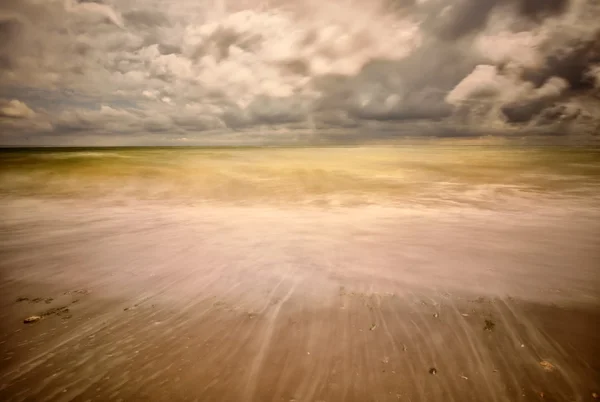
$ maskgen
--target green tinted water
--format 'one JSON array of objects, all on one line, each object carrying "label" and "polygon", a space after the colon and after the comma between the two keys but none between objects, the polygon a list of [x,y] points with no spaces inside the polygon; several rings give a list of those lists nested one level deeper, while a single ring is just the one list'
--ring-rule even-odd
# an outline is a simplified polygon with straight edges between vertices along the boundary
[{"label": "green tinted water", "polygon": [[323,205],[396,204],[462,204],[488,206],[504,202],[566,200],[594,203],[600,198],[600,149],[550,147],[524,148],[501,146],[465,146],[445,147],[429,145],[381,148],[133,148],[53,149],[16,149],[0,151],[0,195],[7,197],[47,197],[161,200],[171,202],[295,203]]}]

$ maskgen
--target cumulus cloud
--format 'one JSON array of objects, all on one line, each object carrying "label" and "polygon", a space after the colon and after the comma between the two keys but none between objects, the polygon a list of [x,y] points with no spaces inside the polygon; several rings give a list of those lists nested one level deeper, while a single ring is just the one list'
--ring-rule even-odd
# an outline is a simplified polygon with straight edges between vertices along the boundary
[{"label": "cumulus cloud", "polygon": [[35,112],[31,109],[24,103],[18,100],[14,99],[9,101],[5,100],[0,100],[0,118],[5,117],[3,118],[26,119],[35,116]]},{"label": "cumulus cloud", "polygon": [[569,88],[569,84],[565,79],[558,77],[551,77],[540,86],[536,87],[533,83],[522,80],[516,71],[503,74],[495,66],[487,65],[479,65],[448,94],[445,101],[456,106],[467,113],[481,110],[482,105],[487,106],[487,119],[499,119],[506,122],[515,123],[524,123],[529,121],[556,100]]},{"label": "cumulus cloud", "polygon": [[[564,134],[583,129],[594,132],[600,118],[600,27],[600,6],[592,0],[426,0],[359,0],[352,2],[310,0],[244,1],[183,0],[175,3],[154,0],[7,0],[0,3],[0,88],[8,88],[14,103],[8,110],[21,110],[22,101],[32,131],[52,132],[56,137],[81,135],[146,136],[173,134],[174,138],[190,138],[212,132],[263,132],[290,133],[297,130],[360,132],[365,136],[384,127],[388,133],[420,132],[424,135],[480,132],[486,129],[529,130],[534,127],[559,127]],[[48,112],[34,114],[24,103],[37,105]],[[17,96],[43,90],[44,97]]]}]

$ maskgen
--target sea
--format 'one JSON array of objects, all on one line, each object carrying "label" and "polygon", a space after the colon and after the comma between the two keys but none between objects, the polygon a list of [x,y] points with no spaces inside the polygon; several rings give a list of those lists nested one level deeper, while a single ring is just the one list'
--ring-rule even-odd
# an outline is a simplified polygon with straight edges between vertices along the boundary
[{"label": "sea", "polygon": [[[236,283],[220,280],[224,292],[231,286],[257,287],[271,282],[260,275],[304,284],[309,291],[335,292],[340,285],[374,293],[421,287],[433,292],[464,292],[545,300],[550,297],[595,304],[600,303],[600,148],[586,147],[479,145],[405,145],[369,147],[75,148],[2,149],[0,153],[0,274],[6,283],[36,280],[29,273],[44,271],[46,281],[102,280],[99,272],[150,272],[171,272],[178,267],[211,266]],[[183,289],[172,288],[174,299]]]},{"label": "sea", "polygon": [[544,208],[595,209],[600,205],[600,148],[484,146],[442,146],[423,145],[394,147],[258,148],[25,148],[0,150],[0,197],[4,203],[27,199],[112,203],[156,202],[173,206],[206,204],[295,207],[340,207],[379,206],[415,209],[442,208],[465,208],[503,210],[539,210]]}]

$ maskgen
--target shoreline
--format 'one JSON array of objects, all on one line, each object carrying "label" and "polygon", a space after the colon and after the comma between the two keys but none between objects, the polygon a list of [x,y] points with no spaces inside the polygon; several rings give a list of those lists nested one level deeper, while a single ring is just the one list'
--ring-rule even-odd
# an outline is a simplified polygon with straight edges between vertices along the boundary
[{"label": "shoreline", "polygon": [[[203,295],[173,303],[158,297],[142,298],[132,294],[130,300],[107,300],[95,291],[79,290],[43,295],[54,299],[50,303],[13,300],[11,305],[2,297],[2,350],[4,358],[0,375],[0,397],[4,400],[121,400],[342,401],[425,401],[429,400],[478,401],[589,400],[597,389],[600,370],[600,337],[595,329],[600,322],[598,307],[579,308],[527,302],[514,299],[460,298],[453,296],[370,294],[342,289],[324,305],[315,303],[310,292],[292,283],[282,282],[265,297],[262,304],[237,302],[245,299],[234,289],[222,297]],[[69,306],[68,316],[53,314],[34,324],[22,324],[23,316],[63,305]]]},{"label": "shoreline", "polygon": [[[6,218],[0,225],[0,400],[20,401],[155,400],[184,401],[489,401],[587,401],[600,391],[600,298],[596,263],[599,250],[598,223],[572,211],[551,218],[534,214],[523,220],[503,213],[410,214],[384,209],[355,209],[351,212],[230,208],[96,208],[90,205],[36,204],[3,206]],[[34,324],[23,324],[23,320],[35,314],[44,317]]]}]

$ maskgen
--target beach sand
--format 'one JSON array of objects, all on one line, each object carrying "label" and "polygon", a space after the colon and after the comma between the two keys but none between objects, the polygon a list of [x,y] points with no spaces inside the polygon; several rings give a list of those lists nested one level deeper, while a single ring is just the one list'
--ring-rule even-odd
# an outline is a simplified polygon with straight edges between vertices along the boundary
[{"label": "beach sand", "polygon": [[[3,206],[0,260],[0,401],[17,401],[379,401],[589,401],[600,391],[600,277],[597,264],[600,260],[599,221],[581,211],[541,214],[483,211],[404,211],[384,208],[292,209],[228,207],[97,206],[34,201]],[[29,325],[22,321],[33,314],[42,318]]]}]

